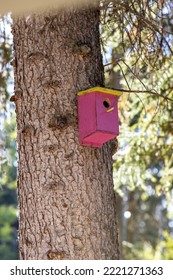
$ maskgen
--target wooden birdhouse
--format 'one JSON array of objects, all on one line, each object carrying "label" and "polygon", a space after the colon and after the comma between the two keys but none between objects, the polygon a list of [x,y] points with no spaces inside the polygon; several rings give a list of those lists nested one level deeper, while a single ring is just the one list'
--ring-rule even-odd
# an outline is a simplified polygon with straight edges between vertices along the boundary
[{"label": "wooden birdhouse", "polygon": [[94,87],[78,93],[78,108],[79,130],[79,140],[80,144],[85,146],[102,147],[103,143],[104,143],[114,138],[119,135],[118,107],[118,98],[122,93],[119,91],[109,89],[100,87]]}]

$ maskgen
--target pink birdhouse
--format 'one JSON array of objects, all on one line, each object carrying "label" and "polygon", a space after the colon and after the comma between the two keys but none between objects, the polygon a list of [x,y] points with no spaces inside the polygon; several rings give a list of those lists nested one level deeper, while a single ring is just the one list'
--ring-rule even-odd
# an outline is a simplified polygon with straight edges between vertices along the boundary
[{"label": "pink birdhouse", "polygon": [[95,87],[78,93],[78,107],[79,129],[79,140],[80,144],[85,146],[102,147],[103,143],[104,143],[114,138],[119,135],[118,107],[118,98],[121,94],[121,92],[105,88]]}]

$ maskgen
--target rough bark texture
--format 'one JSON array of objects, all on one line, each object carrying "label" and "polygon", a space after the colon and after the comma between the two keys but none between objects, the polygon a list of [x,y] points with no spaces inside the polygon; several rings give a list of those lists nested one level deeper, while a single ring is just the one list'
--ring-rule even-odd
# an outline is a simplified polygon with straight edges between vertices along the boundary
[{"label": "rough bark texture", "polygon": [[19,250],[21,259],[117,259],[119,255],[117,236],[117,229],[115,213],[115,198],[113,190],[112,173],[112,156],[109,142],[101,149],[80,146],[78,142],[77,92],[98,85],[103,86],[103,69],[99,41],[99,12],[94,9],[87,9],[78,11],[68,11],[57,14],[30,16],[16,20],[13,27],[15,55],[14,65],[15,71],[15,94],[12,99],[16,104],[19,162],[18,177],[19,217],[20,226],[19,231]]}]

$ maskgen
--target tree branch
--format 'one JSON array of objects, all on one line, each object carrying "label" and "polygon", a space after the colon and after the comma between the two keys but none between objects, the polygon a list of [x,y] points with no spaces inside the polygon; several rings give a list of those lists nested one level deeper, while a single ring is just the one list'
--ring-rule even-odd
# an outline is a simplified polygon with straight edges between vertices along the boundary
[{"label": "tree branch", "polygon": [[155,96],[156,97],[162,97],[164,100],[173,102],[173,99],[163,95],[164,94],[160,94],[156,92],[149,90],[138,90],[128,89],[130,90],[126,89],[120,89],[114,88],[114,90],[120,91],[126,93],[147,93]]}]

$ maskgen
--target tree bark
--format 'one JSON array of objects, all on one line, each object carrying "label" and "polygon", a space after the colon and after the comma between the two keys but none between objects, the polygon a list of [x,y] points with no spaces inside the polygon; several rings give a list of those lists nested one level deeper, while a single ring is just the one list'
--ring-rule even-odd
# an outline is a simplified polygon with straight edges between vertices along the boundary
[{"label": "tree bark", "polygon": [[15,61],[14,59],[15,94],[12,99],[16,103],[18,152],[19,154],[18,175],[19,225],[19,250],[21,259],[118,259],[119,255],[115,205],[115,197],[113,189],[112,170],[112,159],[110,143],[105,144],[102,149],[79,146],[78,137],[77,92],[98,85],[103,87],[103,68],[99,40],[99,12],[94,8],[79,10],[69,10],[65,12],[44,14],[28,16],[24,18],[16,19],[13,26]]}]

